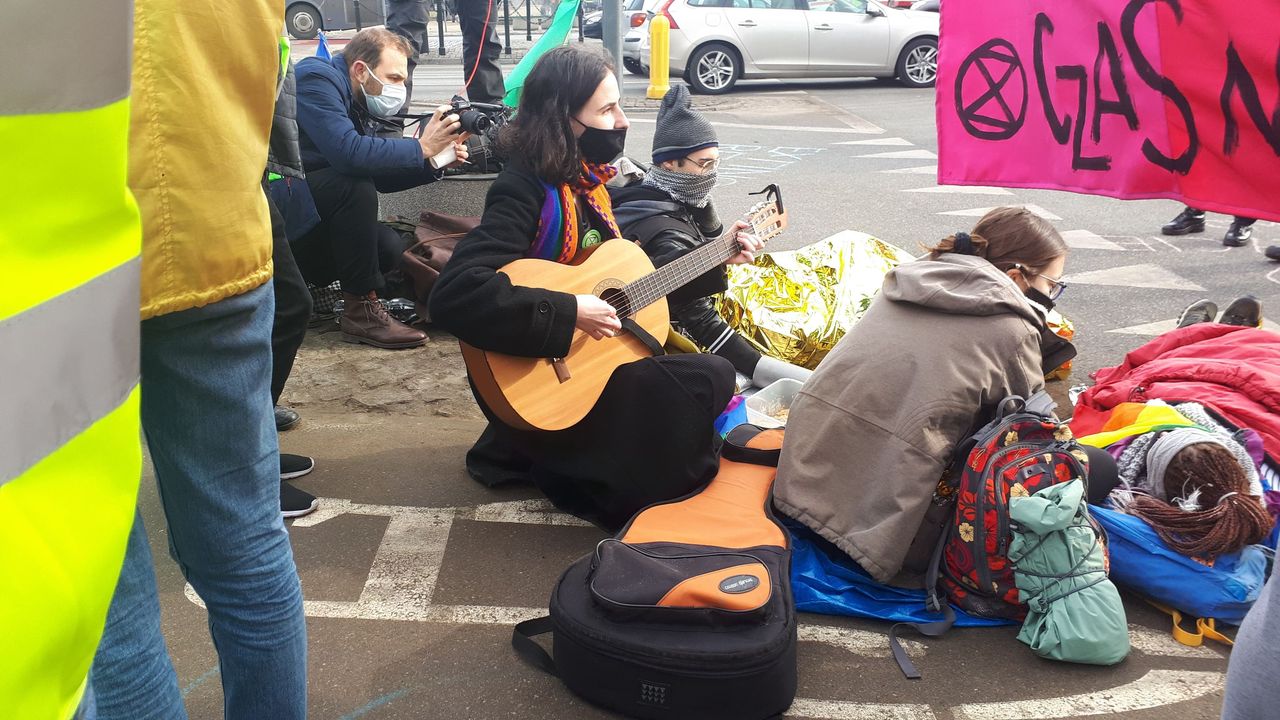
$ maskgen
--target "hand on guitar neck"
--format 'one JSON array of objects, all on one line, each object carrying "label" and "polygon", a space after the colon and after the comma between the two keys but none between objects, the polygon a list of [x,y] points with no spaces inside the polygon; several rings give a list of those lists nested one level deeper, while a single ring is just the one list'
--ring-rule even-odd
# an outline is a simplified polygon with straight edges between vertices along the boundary
[{"label": "hand on guitar neck", "polygon": [[763,248],[764,242],[755,235],[744,231],[754,227],[749,223],[740,219],[721,237],[726,238],[736,234],[736,238],[742,248],[740,252],[727,260],[725,264],[749,264],[753,262],[757,253]]}]

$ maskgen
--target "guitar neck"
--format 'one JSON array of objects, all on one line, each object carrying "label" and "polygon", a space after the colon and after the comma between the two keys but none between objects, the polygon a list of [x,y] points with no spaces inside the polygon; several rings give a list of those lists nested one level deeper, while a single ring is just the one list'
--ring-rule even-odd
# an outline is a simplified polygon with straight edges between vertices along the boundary
[{"label": "guitar neck", "polygon": [[[727,261],[739,253],[741,248],[735,234],[728,234],[707,242],[647,275],[624,286],[623,291],[630,307],[618,308],[620,316],[630,316]],[[750,230],[764,242],[779,234],[786,225],[785,216],[779,213],[775,204],[768,208],[756,209],[745,218],[751,226]]]}]

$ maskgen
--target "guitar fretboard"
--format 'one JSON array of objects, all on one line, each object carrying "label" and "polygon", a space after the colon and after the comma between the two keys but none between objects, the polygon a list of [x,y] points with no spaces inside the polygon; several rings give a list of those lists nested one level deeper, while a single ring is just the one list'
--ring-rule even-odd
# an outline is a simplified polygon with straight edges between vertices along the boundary
[{"label": "guitar fretboard", "polygon": [[[735,233],[711,240],[649,274],[623,286],[622,291],[624,299],[616,309],[619,318],[632,316],[641,309],[653,303],[735,256],[742,250]],[[765,242],[780,233],[785,226],[785,217],[777,213],[774,203],[765,203],[748,214],[746,220],[750,225],[749,231]]]}]

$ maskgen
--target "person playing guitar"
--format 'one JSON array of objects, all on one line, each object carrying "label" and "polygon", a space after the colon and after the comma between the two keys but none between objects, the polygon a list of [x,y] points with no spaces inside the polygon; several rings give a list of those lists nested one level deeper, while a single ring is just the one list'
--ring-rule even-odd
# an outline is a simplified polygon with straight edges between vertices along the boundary
[{"label": "person playing guitar", "polygon": [[[525,358],[564,359],[581,342],[607,341],[625,332],[616,307],[592,293],[575,294],[516,284],[501,269],[514,261],[530,258],[580,265],[600,244],[620,235],[604,185],[617,172],[609,163],[622,153],[628,126],[612,67],[601,52],[566,45],[543,55],[525,80],[518,114],[498,140],[510,160],[489,191],[480,224],[461,241],[435,286],[430,301],[431,317],[471,349]],[[467,456],[468,473],[484,485],[531,480],[560,508],[613,532],[644,506],[690,493],[713,478],[718,466],[712,422],[725,407],[734,391],[734,368],[719,356],[697,354],[648,357],[616,367],[592,409],[575,425],[553,431],[517,428],[500,419],[478,390],[476,373],[470,374],[478,403],[490,423]],[[672,300],[710,295],[724,288],[724,268],[722,264],[671,293]],[[725,233],[741,246],[727,263],[751,263],[762,243],[739,221]]]}]

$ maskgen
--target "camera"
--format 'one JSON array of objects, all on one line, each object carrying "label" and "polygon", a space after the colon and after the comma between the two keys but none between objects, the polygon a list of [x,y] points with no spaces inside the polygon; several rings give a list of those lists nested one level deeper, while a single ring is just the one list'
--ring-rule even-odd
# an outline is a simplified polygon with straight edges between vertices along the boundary
[{"label": "camera", "polygon": [[[503,161],[498,152],[497,137],[500,131],[509,121],[514,113],[514,109],[500,104],[474,103],[456,94],[450,102],[448,114],[458,115],[460,123],[459,133],[468,132],[471,136],[467,143],[470,156],[466,168],[450,172],[468,174],[497,172]],[[454,162],[457,156],[451,146],[429,160],[433,168],[442,168]],[[436,114],[406,113],[407,123],[419,123],[416,133],[419,137],[426,125]]]},{"label": "camera", "polygon": [[486,135],[495,128],[505,125],[508,119],[508,108],[500,104],[474,103],[460,96],[455,95],[450,103],[451,113],[458,115],[462,131],[475,135]]}]

